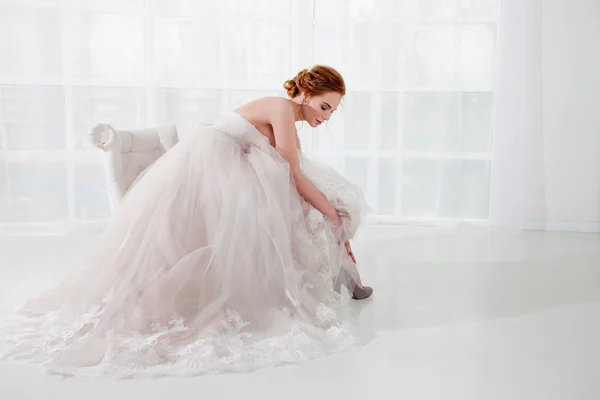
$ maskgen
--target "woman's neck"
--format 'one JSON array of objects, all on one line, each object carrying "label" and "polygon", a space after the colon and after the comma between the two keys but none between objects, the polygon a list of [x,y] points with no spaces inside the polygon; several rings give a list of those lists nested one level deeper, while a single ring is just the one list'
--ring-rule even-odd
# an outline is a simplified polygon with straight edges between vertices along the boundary
[{"label": "woman's neck", "polygon": [[303,109],[302,100],[301,98],[300,100],[300,96],[290,100],[293,104],[294,116],[296,122],[303,121],[304,119],[302,109]]}]

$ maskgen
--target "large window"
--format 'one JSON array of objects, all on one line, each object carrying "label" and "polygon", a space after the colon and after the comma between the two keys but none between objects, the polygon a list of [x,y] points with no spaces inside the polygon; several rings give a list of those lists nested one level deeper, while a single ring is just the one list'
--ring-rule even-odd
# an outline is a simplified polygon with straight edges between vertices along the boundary
[{"label": "large window", "polygon": [[320,158],[331,163],[364,188],[370,204],[375,208],[382,222],[465,220],[485,222],[488,218],[491,152],[491,120],[493,101],[492,91],[497,9],[496,0],[398,0],[342,1],[316,0],[314,49],[316,61],[342,66],[350,87],[342,118],[332,119],[329,124],[330,136],[319,134],[315,149]]},{"label": "large window", "polygon": [[314,131],[305,126],[300,130],[305,149],[311,156],[331,164],[362,187],[382,222],[461,220],[484,221],[488,218],[493,66],[496,31],[496,0],[107,0],[102,2],[90,0],[0,1],[0,224],[3,230],[52,231],[102,223],[109,215],[100,151],[91,147],[87,133],[97,122],[106,122],[122,129],[175,123],[184,137],[197,123],[254,98],[266,95],[284,95],[281,82],[313,63],[329,64],[341,70],[350,88],[341,111],[326,125]]}]

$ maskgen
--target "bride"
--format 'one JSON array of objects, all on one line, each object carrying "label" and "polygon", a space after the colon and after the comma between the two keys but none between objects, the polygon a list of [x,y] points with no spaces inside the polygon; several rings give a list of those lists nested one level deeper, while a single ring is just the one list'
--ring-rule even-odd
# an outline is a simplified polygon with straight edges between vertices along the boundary
[{"label": "bride", "polygon": [[5,360],[20,360],[44,365],[50,372],[69,375],[133,377],[184,376],[224,372],[244,372],[267,366],[298,362],[348,349],[362,340],[349,311],[347,298],[364,299],[372,295],[372,289],[362,285],[350,243],[366,207],[360,190],[332,170],[303,158],[294,122],[305,121],[315,128],[332,117],[346,91],[341,74],[329,67],[316,65],[283,84],[290,98],[261,98],[200,127],[155,162],[132,187],[114,213],[96,249],[82,270],[59,285],[24,305],[6,320],[1,329]]}]

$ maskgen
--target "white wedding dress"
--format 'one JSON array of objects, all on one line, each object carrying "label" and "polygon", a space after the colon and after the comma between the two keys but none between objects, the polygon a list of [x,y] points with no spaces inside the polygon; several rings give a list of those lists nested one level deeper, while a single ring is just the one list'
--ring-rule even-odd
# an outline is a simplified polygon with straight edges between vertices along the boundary
[{"label": "white wedding dress", "polygon": [[20,360],[43,365],[51,372],[67,375],[134,377],[182,376],[224,372],[246,372],[262,367],[302,361],[345,350],[361,343],[362,335],[353,320],[347,290],[337,290],[341,270],[350,261],[339,241],[353,237],[365,207],[361,191],[331,169],[301,158],[301,169],[343,214],[343,229],[334,233],[328,220],[301,198],[290,177],[289,165],[251,123],[232,111],[195,130],[194,134],[171,149],[143,174],[116,209],[107,228],[86,265],[76,275],[17,310],[1,327],[4,360]]}]

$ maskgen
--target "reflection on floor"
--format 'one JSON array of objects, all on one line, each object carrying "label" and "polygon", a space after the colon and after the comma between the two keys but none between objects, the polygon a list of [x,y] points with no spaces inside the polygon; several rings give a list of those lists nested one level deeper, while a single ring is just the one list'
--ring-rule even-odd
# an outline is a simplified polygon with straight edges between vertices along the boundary
[{"label": "reflection on floor", "polygon": [[[247,375],[220,375],[179,380],[133,381],[62,379],[44,374],[39,367],[0,362],[0,398],[9,400],[32,399],[138,399],[189,398],[194,392],[198,397],[216,399],[252,398],[269,399],[431,399],[592,400],[600,397],[600,235],[532,232],[511,235],[464,228],[448,229],[366,226],[354,247],[362,269],[365,283],[373,286],[377,292],[371,300],[354,304],[363,322],[376,332],[375,340],[359,350],[298,365],[258,371]],[[95,236],[29,237],[0,236],[0,303],[2,313],[15,307],[44,288],[50,287],[77,268],[89,247],[94,245]]]}]

